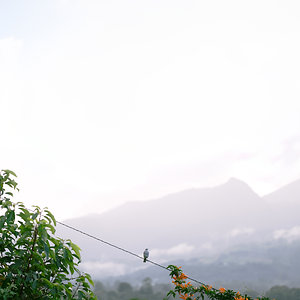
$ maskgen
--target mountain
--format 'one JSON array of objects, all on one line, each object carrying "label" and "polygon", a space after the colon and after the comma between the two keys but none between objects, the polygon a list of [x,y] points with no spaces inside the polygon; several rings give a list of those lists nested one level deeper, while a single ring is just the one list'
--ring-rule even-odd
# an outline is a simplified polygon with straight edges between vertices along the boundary
[{"label": "mountain", "polygon": [[282,204],[284,203],[286,205],[295,204],[300,206],[300,179],[286,185],[275,191],[263,197],[266,201],[272,203]]},{"label": "mountain", "polygon": [[[129,202],[117,208],[99,215],[91,215],[79,218],[66,220],[65,223],[102,238],[127,248],[140,251],[145,247],[154,248],[169,248],[182,243],[202,243],[207,242],[240,227],[245,228],[253,226],[253,216],[260,218],[261,208],[266,206],[265,202],[244,183],[236,179],[230,179],[227,183],[213,188],[193,189],[171,194],[159,199],[141,202]],[[84,238],[85,243],[78,243],[83,246],[90,242],[84,237],[75,232],[68,231],[68,235],[77,240]],[[99,252],[95,252],[94,258],[98,258]],[[93,251],[88,251],[90,258]]]},{"label": "mountain", "polygon": [[274,222],[278,228],[290,229],[291,227],[300,225],[299,219],[300,207],[300,180],[297,180],[283,187],[278,190],[263,197],[263,200],[270,204],[271,208],[270,213],[271,211],[270,218],[273,224]]},{"label": "mountain", "polygon": [[[259,197],[246,183],[233,178],[222,185],[210,188],[192,189],[168,195],[161,198],[142,202],[130,202],[110,211],[100,214],[89,215],[84,217],[66,220],[65,223],[120,247],[141,255],[145,248],[149,248],[152,260],[162,263],[194,260],[195,266],[200,264],[216,264],[225,253],[231,253],[232,261],[237,255],[234,249],[259,249],[266,249],[266,243],[273,247],[282,241],[297,240],[300,234],[297,229],[300,224],[297,214],[300,204],[300,180],[263,197]],[[83,267],[96,277],[102,278],[111,275],[122,275],[145,269],[147,267],[134,257],[129,254],[87,237],[69,229],[59,226],[58,233],[62,237],[71,239],[82,248]],[[262,253],[256,255],[257,261],[261,263],[268,256]],[[252,263],[247,254],[243,264]]]}]

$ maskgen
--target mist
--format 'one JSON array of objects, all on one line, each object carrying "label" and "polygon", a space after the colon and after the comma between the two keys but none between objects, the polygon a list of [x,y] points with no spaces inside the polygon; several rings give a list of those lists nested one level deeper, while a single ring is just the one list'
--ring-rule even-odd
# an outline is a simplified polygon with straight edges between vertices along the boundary
[{"label": "mist", "polygon": [[[222,284],[234,287],[250,286],[264,292],[276,285],[286,285],[290,288],[299,287],[299,255],[300,225],[298,215],[300,204],[299,170],[300,166],[300,88],[300,39],[300,5],[298,1],[267,0],[246,2],[233,0],[196,1],[74,0],[51,0],[41,1],[29,0],[25,2],[1,1],[0,6],[0,93],[1,135],[0,168],[13,170],[18,176],[20,191],[15,198],[27,206],[36,205],[49,208],[58,220],[139,255],[148,247],[152,259],[163,265],[170,263],[183,264],[191,274],[211,284]],[[82,269],[110,285],[115,280],[126,280],[134,285],[142,278],[151,277],[154,283],[169,281],[166,275],[130,256],[79,234],[58,224],[56,232],[64,238],[72,238],[82,249]]]}]

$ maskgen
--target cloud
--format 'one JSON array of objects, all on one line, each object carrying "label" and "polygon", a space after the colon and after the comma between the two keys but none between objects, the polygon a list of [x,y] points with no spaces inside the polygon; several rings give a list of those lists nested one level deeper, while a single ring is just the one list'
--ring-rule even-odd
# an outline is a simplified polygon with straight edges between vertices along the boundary
[{"label": "cloud", "polygon": [[295,164],[295,163],[299,162],[300,158],[299,159],[300,143],[300,135],[296,135],[298,136],[293,136],[292,138],[288,139],[282,143],[283,145],[283,149],[281,155],[278,157],[276,157],[275,161],[278,160],[282,161],[286,166],[290,167],[290,166]]},{"label": "cloud", "polygon": [[22,41],[13,37],[6,38],[0,39],[0,66],[1,64],[0,73],[0,78],[2,86],[0,93],[2,100],[6,93],[10,95],[11,89],[16,86],[15,78],[18,65],[18,61],[19,55],[23,45]]},{"label": "cloud", "polygon": [[[3,80],[5,84],[6,84],[16,78],[14,78],[14,77],[18,63],[18,61],[19,55],[23,45],[22,41],[13,37],[9,37],[9,38],[0,39],[0,66],[1,64],[0,75],[1,83],[3,84]],[[13,82],[10,84],[13,85]],[[6,86],[4,84],[3,87]]]},{"label": "cloud", "polygon": [[184,260],[194,258],[199,259],[203,262],[207,262],[215,259],[216,255],[220,252],[220,247],[215,244],[211,242],[204,242],[201,246],[197,247],[191,244],[185,243],[181,243],[172,247],[168,248],[162,248],[150,249],[150,259],[153,259],[155,261],[160,261],[161,263],[166,262],[174,261],[180,259]]},{"label": "cloud", "polygon": [[300,239],[300,226],[296,226],[289,229],[283,229],[277,230],[273,232],[273,236],[275,240],[281,239],[285,239],[290,242],[294,240]]},{"label": "cloud", "polygon": [[14,56],[19,49],[20,49],[22,45],[22,41],[13,37],[7,37],[9,38],[4,38],[0,39],[0,59],[4,57],[4,58],[9,56],[10,57]]},{"label": "cloud", "polygon": [[83,261],[80,265],[80,270],[89,274],[94,278],[105,279],[106,279],[111,276],[121,276],[141,270],[146,268],[150,266],[148,264],[144,264],[139,261],[139,264],[118,263],[114,261],[108,261],[104,262],[96,261]]},{"label": "cloud", "polygon": [[228,235],[230,236],[228,237],[235,237],[243,235],[249,235],[253,234],[255,230],[252,228],[248,228],[248,227],[246,228],[236,228],[230,231]]},{"label": "cloud", "polygon": [[155,249],[151,250],[151,257],[158,258],[167,258],[167,259],[171,257],[173,258],[176,257],[183,257],[188,254],[192,253],[195,249],[196,248],[192,245],[186,243],[182,243],[167,249]]},{"label": "cloud", "polygon": [[105,273],[105,276],[118,276],[123,275],[128,272],[128,268],[126,265],[118,263],[111,262],[107,262],[103,263],[95,261],[85,261],[87,262],[83,262],[79,265],[81,266],[81,270],[89,273],[95,275],[93,276],[99,277],[103,276]]}]

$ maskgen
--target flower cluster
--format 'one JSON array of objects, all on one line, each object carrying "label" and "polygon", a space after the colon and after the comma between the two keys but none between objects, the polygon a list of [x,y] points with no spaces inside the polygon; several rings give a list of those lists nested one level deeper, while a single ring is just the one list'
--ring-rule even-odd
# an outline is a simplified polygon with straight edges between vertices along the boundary
[{"label": "flower cluster", "polygon": [[[179,295],[179,298],[185,300],[193,300],[204,299],[205,294],[209,299],[222,300],[254,300],[254,299],[247,295],[243,296],[238,292],[237,292],[221,287],[218,289],[216,289],[211,286],[203,284],[197,287],[193,286],[189,280],[187,283],[188,276],[182,272],[181,267],[177,267],[173,265],[169,265],[168,268],[170,271],[170,275],[173,279],[172,282],[175,286],[174,290],[169,291],[166,297],[172,296],[175,298],[176,294]],[[269,298],[263,297],[261,298],[256,298],[255,300],[269,300]]]},{"label": "flower cluster", "polygon": [[181,299],[188,300],[196,300],[196,297],[195,299],[193,293],[193,288],[191,282],[186,282],[186,280],[188,277],[182,272],[180,270],[181,267],[178,268],[179,272],[172,275],[173,281],[171,282],[175,285],[175,289],[179,295],[180,300]]}]

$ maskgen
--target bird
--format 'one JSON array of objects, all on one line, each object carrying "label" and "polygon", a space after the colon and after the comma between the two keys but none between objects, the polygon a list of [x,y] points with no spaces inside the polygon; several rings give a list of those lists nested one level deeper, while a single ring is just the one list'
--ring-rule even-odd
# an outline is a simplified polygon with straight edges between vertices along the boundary
[{"label": "bird", "polygon": [[144,259],[143,263],[144,261],[144,264],[149,256],[149,253],[148,248],[146,248],[143,253]]}]

